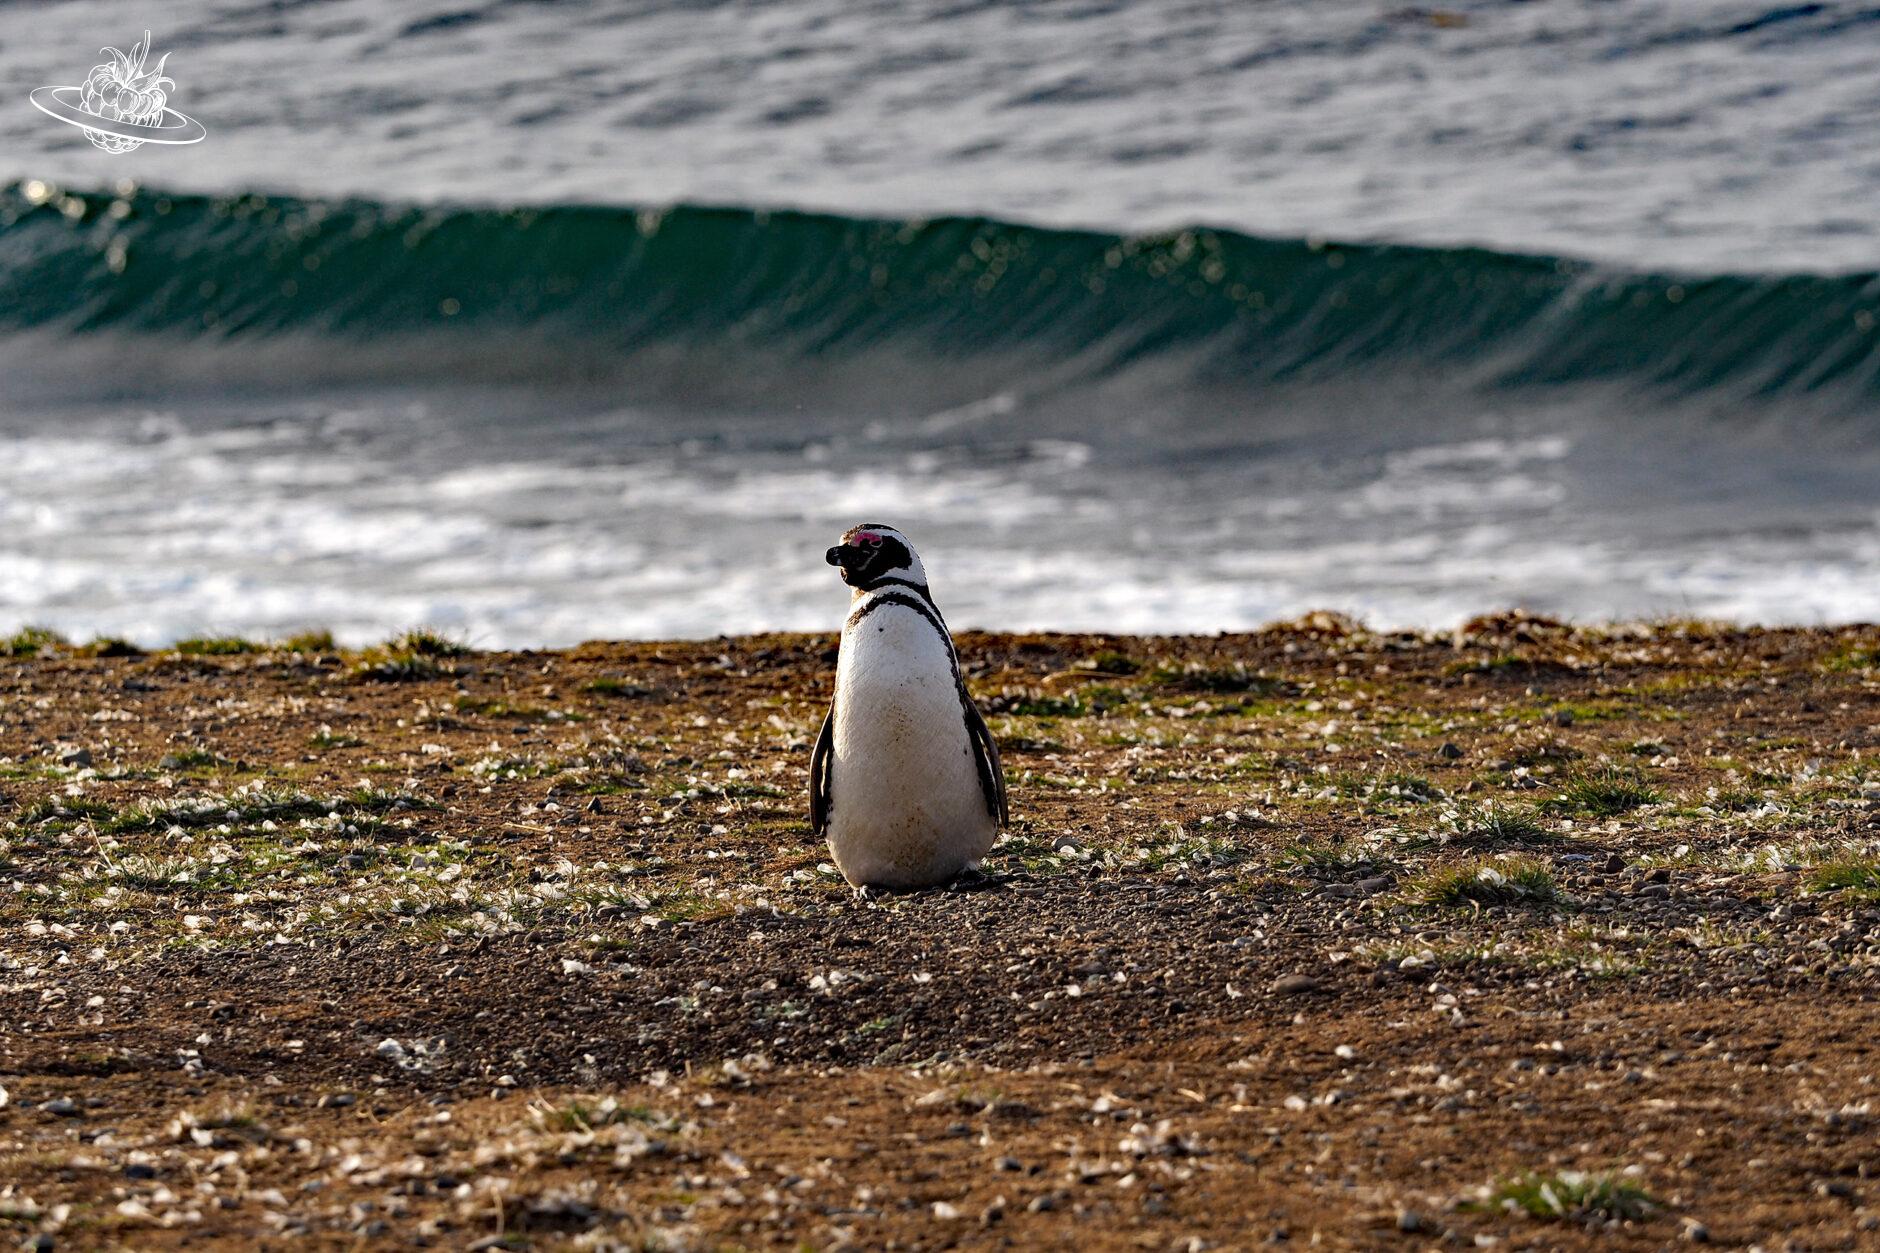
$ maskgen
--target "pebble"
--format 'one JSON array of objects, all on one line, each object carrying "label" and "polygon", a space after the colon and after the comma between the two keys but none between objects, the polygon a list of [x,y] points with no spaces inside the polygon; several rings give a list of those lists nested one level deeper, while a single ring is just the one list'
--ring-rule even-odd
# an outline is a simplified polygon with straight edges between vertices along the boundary
[{"label": "pebble", "polygon": [[1397,1229],[1404,1233],[1414,1233],[1423,1229],[1424,1222],[1420,1214],[1414,1210],[1406,1209],[1399,1212],[1397,1219]]},{"label": "pebble", "polygon": [[1462,749],[1454,743],[1445,741],[1438,750],[1438,755],[1444,759],[1453,761],[1462,758],[1464,754]]},{"label": "pebble", "polygon": [[1282,976],[1273,983],[1272,990],[1280,994],[1301,994],[1316,991],[1322,986],[1322,980],[1298,972]]},{"label": "pebble", "polygon": [[123,1173],[127,1179],[138,1180],[147,1180],[154,1179],[158,1173],[154,1167],[146,1163],[132,1163],[125,1166]]},{"label": "pebble", "polygon": [[1695,1243],[1708,1243],[1711,1238],[1711,1234],[1707,1226],[1703,1223],[1687,1219],[1684,1224],[1683,1235],[1685,1240]]},{"label": "pebble", "polygon": [[56,1116],[77,1118],[82,1116],[82,1112],[78,1106],[72,1099],[61,1097],[40,1106],[43,1111]]},{"label": "pebble", "polygon": [[58,760],[62,766],[85,767],[92,765],[93,761],[92,755],[88,749],[80,747],[64,749],[60,754]]}]

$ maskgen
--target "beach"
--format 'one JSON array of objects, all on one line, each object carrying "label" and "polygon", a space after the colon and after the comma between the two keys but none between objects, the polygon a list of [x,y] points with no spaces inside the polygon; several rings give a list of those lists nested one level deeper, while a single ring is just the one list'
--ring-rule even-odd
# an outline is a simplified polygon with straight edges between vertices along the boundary
[{"label": "beach", "polygon": [[0,1231],[60,1247],[507,1247],[1236,1248],[1280,1242],[1368,1248],[1496,1239],[1515,1247],[1662,1247],[1683,1239],[1851,1247],[1873,1240],[1871,1028],[1880,955],[1880,635],[1872,627],[1772,630],[1678,621],[1591,628],[1507,614],[1441,633],[1379,633],[1321,613],[1247,634],[1202,637],[961,634],[962,669],[1002,746],[1015,820],[977,881],[922,893],[858,897],[835,876],[805,820],[808,751],[829,696],[835,639],[825,633],[483,653],[423,632],[364,649],[209,638],[158,652],[17,637],[0,671],[0,871],[13,885],[0,910]]}]

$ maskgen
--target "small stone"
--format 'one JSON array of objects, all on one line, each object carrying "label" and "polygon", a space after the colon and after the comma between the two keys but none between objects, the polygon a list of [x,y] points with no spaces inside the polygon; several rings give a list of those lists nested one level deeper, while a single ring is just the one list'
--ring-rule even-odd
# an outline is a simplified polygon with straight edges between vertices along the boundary
[{"label": "small stone", "polygon": [[147,1180],[154,1179],[158,1173],[154,1167],[146,1163],[130,1163],[124,1169],[123,1174],[127,1179],[136,1180]]},{"label": "small stone", "polygon": [[72,767],[87,767],[93,764],[93,756],[88,749],[81,747],[65,748],[60,753],[58,759],[60,765]]},{"label": "small stone", "polygon": [[1353,886],[1364,895],[1374,895],[1388,889],[1392,885],[1391,877],[1379,875],[1359,880]]},{"label": "small stone", "polygon": [[1461,759],[1464,755],[1463,750],[1452,742],[1445,741],[1438,750],[1438,756],[1446,760],[1452,761]]},{"label": "small stone", "polygon": [[43,1104],[39,1107],[46,1113],[61,1117],[69,1117],[73,1118],[82,1117],[82,1112],[78,1105],[71,1099],[62,1097]]},{"label": "small stone", "polygon": [[1282,976],[1273,983],[1272,990],[1276,993],[1288,995],[1310,993],[1321,988],[1322,980],[1299,972]]},{"label": "small stone", "polygon": [[996,1168],[1001,1171],[1011,1173],[1017,1173],[1024,1171],[1024,1166],[1017,1158],[1010,1156],[1002,1156],[996,1163]]},{"label": "small stone", "polygon": [[1607,874],[1616,874],[1622,872],[1627,867],[1627,862],[1619,853],[1609,853],[1602,867],[1602,871]]},{"label": "small stone", "polygon": [[1052,847],[1056,853],[1075,852],[1079,847],[1077,840],[1072,835],[1059,835],[1053,840]]},{"label": "small stone", "polygon": [[1396,1223],[1398,1231],[1405,1233],[1414,1233],[1422,1230],[1424,1223],[1422,1217],[1414,1210],[1406,1209],[1399,1212]]},{"label": "small stone", "polygon": [[1694,1243],[1708,1243],[1711,1238],[1710,1229],[1704,1224],[1695,1220],[1685,1219],[1682,1235],[1685,1240]]},{"label": "small stone", "polygon": [[1636,888],[1635,895],[1640,897],[1661,899],[1670,897],[1670,885],[1659,883],[1648,883]]},{"label": "small stone", "polygon": [[30,1237],[21,1245],[22,1249],[27,1250],[31,1253],[51,1253],[56,1248],[54,1237],[48,1233],[40,1232]]},{"label": "small stone", "polygon": [[1044,1193],[1033,1199],[1027,1206],[1027,1211],[1034,1214],[1048,1212],[1054,1210],[1058,1204],[1058,1196],[1054,1193]]},{"label": "small stone", "polygon": [[1574,725],[1575,717],[1571,710],[1562,709],[1555,712],[1552,719],[1555,725],[1561,727],[1568,727]]}]

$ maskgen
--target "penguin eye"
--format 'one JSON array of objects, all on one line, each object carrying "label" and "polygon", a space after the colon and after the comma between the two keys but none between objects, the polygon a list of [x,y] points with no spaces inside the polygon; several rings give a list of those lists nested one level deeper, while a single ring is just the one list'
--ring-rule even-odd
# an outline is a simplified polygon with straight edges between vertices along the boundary
[{"label": "penguin eye", "polygon": [[883,542],[882,538],[878,536],[870,536],[866,541],[871,548],[880,548]]}]

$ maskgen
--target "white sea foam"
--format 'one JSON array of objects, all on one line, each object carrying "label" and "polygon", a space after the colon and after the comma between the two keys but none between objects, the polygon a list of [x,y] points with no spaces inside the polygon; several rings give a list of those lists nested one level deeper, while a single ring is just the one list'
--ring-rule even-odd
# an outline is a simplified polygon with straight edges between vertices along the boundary
[{"label": "white sea foam", "polygon": [[1439,441],[1346,458],[1326,473],[1308,446],[1293,461],[1227,457],[1184,469],[1114,461],[1081,445],[997,449],[898,447],[887,437],[828,452],[718,450],[704,443],[542,457],[547,438],[443,441],[434,417],[389,410],[340,440],[325,420],[224,425],[95,413],[54,433],[35,422],[0,466],[0,515],[12,541],[0,555],[0,624],[43,623],[75,635],[120,634],[151,643],[209,631],[266,635],[323,625],[358,643],[422,622],[458,632],[479,645],[552,645],[599,637],[686,636],[837,625],[846,596],[820,555],[842,526],[876,516],[905,526],[931,557],[936,593],[955,626],[1156,632],[1243,629],[1314,607],[1337,607],[1382,625],[1439,626],[1512,603],[1586,619],[1678,612],[1776,623],[1880,618],[1880,514],[1853,495],[1820,489],[1799,503],[1791,488],[1754,500],[1739,476],[1713,492],[1694,469],[1678,491],[1621,515],[1598,507],[1611,477],[1602,440]]}]

